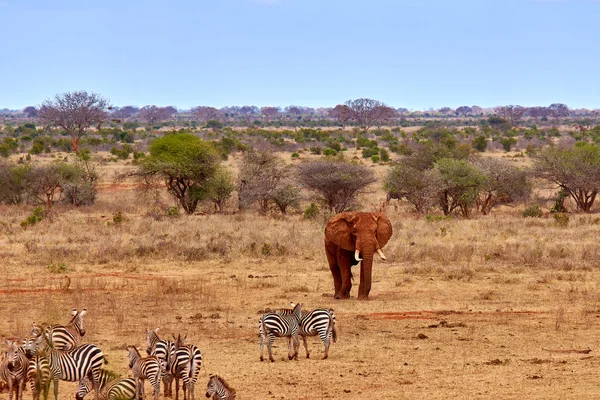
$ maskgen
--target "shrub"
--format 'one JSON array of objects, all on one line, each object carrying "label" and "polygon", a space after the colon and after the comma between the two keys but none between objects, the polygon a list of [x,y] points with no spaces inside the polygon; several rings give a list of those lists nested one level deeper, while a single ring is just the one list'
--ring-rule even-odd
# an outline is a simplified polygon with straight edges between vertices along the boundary
[{"label": "shrub", "polygon": [[374,163],[379,163],[380,161],[380,156],[378,155],[375,155],[371,156],[371,161]]},{"label": "shrub", "polygon": [[124,217],[120,211],[118,211],[113,214],[113,219],[112,217],[113,222],[115,225],[119,225],[124,221]]},{"label": "shrub", "polygon": [[532,205],[523,210],[522,215],[524,218],[529,217],[534,217],[539,218],[543,216],[543,213],[539,205]]},{"label": "shrub", "polygon": [[338,151],[334,149],[330,148],[326,148],[323,150],[323,154],[326,156],[333,156],[337,155]]},{"label": "shrub", "polygon": [[166,209],[165,213],[168,217],[175,218],[179,217],[180,215],[179,207],[175,206],[171,206]]},{"label": "shrub", "polygon": [[304,210],[304,219],[312,219],[310,220],[317,218],[317,217],[319,213],[319,207],[313,202],[311,202],[309,206]]},{"label": "shrub", "polygon": [[556,213],[553,215],[556,225],[557,225],[561,227],[567,227],[569,222],[569,215],[565,213]]},{"label": "shrub", "polygon": [[297,152],[293,152],[291,155],[292,160],[293,159],[297,159],[299,158],[299,154]]},{"label": "shrub", "polygon": [[33,211],[26,219],[22,221],[20,225],[24,227],[30,226],[42,221],[45,215],[44,211],[42,207],[36,207]]}]

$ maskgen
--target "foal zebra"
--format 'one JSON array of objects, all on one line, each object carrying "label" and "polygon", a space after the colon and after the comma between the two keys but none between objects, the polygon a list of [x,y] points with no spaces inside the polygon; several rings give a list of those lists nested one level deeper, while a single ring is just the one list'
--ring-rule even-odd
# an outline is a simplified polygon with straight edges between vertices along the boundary
[{"label": "foal zebra", "polygon": [[31,389],[33,396],[33,400],[39,400],[41,394],[43,391],[44,399],[47,399],[51,381],[50,380],[50,369],[48,359],[39,355],[36,348],[36,338],[25,338],[23,341],[23,348],[26,356],[29,360],[27,371],[27,380],[30,384]]},{"label": "foal zebra", "polygon": [[[133,378],[123,378],[118,374],[101,368],[99,382],[99,400],[135,400],[135,382]],[[89,378],[86,377],[79,385],[77,393],[77,399],[83,399],[93,388],[92,383]]]},{"label": "foal zebra", "polygon": [[32,332],[32,336],[38,336],[42,334],[46,335],[51,347],[57,350],[66,351],[74,349],[85,334],[84,322],[83,318],[87,312],[85,308],[80,312],[73,308],[71,321],[66,325],[52,325],[39,327],[34,321]]},{"label": "foal zebra", "polygon": [[292,339],[293,343],[293,352],[290,352],[290,347],[288,343],[288,359],[298,359],[298,353],[299,341],[298,336],[300,328],[301,312],[301,304],[297,304],[289,315],[275,312],[264,314],[259,320],[260,352],[261,350],[260,360],[264,361],[263,353],[265,340],[267,340],[267,347],[270,361],[275,362],[272,353],[272,347],[275,337],[287,337]]},{"label": "foal zebra", "polygon": [[13,392],[16,394],[16,400],[22,399],[23,394],[26,384],[26,380],[28,361],[22,348],[17,345],[16,341],[5,339],[5,343],[9,346],[8,347],[0,364],[0,377],[8,384],[9,394],[9,400],[12,400]]},{"label": "foal zebra", "polygon": [[[306,358],[310,358],[310,353],[308,348],[307,337],[320,335],[319,336],[324,345],[324,354],[323,359],[327,359],[331,339],[333,339],[334,344],[337,340],[337,332],[335,328],[336,321],[333,309],[327,309],[319,308],[311,311],[302,311],[301,314],[299,335],[302,337],[304,346],[306,351]],[[281,309],[276,311],[277,312],[283,314],[292,314],[292,309]],[[295,303],[290,303],[293,308]]]},{"label": "foal zebra", "polygon": [[236,400],[236,391],[227,384],[224,379],[217,375],[211,375],[207,387],[206,396],[208,399],[212,395],[213,400]]},{"label": "foal zebra", "polygon": [[129,353],[129,366],[133,372],[135,383],[135,398],[137,399],[144,394],[144,380],[147,379],[149,380],[154,389],[153,395],[155,400],[157,400],[159,396],[160,382],[160,377],[164,374],[165,370],[164,362],[153,356],[142,358],[139,352],[135,346],[128,346],[127,349]]}]

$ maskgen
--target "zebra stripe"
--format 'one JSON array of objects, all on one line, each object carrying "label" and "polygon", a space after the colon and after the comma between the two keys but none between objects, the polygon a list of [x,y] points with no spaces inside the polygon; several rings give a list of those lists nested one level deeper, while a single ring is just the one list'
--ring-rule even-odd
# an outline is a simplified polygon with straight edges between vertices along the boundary
[{"label": "zebra stripe", "polygon": [[132,378],[125,378],[123,379],[118,379],[108,383],[108,385],[100,392],[101,400],[135,400],[135,380]]},{"label": "zebra stripe", "polygon": [[154,399],[158,400],[160,385],[160,377],[163,375],[165,366],[163,361],[154,356],[149,356],[143,359],[135,346],[128,346],[127,349],[129,353],[129,366],[132,370],[134,376],[136,389],[135,394],[136,399],[144,395],[144,380],[148,379],[153,387],[154,389]]},{"label": "zebra stripe", "polygon": [[67,351],[75,348],[85,334],[85,330],[83,317],[84,317],[87,311],[85,308],[80,312],[73,308],[71,321],[66,325],[52,325],[39,327],[34,321],[32,332],[32,336],[38,336],[43,333],[46,337],[46,339],[54,349],[62,351]]},{"label": "zebra stripe", "polygon": [[274,362],[272,354],[272,347],[275,337],[291,337],[293,344],[293,352],[291,352],[291,347],[288,343],[288,359],[297,359],[299,343],[298,336],[300,328],[301,310],[301,304],[297,304],[294,308],[291,314],[271,313],[264,314],[259,321],[260,351],[261,351],[260,360],[263,361],[264,342],[267,341],[267,347],[270,361]]},{"label": "zebra stripe", "polygon": [[212,395],[213,400],[236,400],[236,391],[227,384],[220,376],[216,375],[211,375],[207,387],[206,396],[208,399]]},{"label": "zebra stripe", "polygon": [[12,400],[13,392],[16,394],[16,399],[18,400],[22,397],[22,393],[25,389],[27,373],[27,368],[29,363],[25,355],[23,348],[18,346],[15,340],[5,340],[5,342],[8,346],[7,350],[4,354],[2,361],[0,363],[0,377],[8,384],[9,394],[9,400]]},{"label": "zebra stripe", "polygon": [[[310,353],[308,348],[307,337],[320,335],[319,336],[324,345],[324,354],[323,359],[328,358],[328,354],[330,343],[332,338],[335,344],[337,340],[337,332],[335,328],[336,319],[333,309],[327,309],[319,308],[311,311],[302,311],[301,315],[299,335],[302,337],[304,346],[306,351],[306,357],[310,358]],[[292,313],[292,309],[280,309],[275,312],[285,315],[288,315]],[[293,308],[294,303],[291,303]]]}]

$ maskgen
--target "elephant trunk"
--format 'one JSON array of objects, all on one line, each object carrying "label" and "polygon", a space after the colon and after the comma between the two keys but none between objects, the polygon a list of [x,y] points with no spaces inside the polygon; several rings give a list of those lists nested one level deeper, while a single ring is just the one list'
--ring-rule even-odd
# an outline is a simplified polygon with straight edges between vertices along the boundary
[{"label": "elephant trunk", "polygon": [[364,249],[363,254],[363,259],[361,263],[360,278],[359,291],[358,296],[359,300],[364,300],[368,299],[371,287],[372,277],[372,269],[373,261],[374,249]]}]

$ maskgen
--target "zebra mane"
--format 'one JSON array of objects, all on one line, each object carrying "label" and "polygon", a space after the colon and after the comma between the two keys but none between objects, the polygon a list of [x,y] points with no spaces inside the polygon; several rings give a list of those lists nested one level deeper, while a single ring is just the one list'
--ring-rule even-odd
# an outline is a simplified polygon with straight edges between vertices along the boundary
[{"label": "zebra mane", "polygon": [[230,393],[235,394],[236,392],[223,378],[218,375],[212,375],[211,378],[215,379],[221,383],[226,389],[230,391]]},{"label": "zebra mane", "polygon": [[127,350],[132,349],[133,349],[137,355],[137,357],[142,358],[140,353],[138,349],[136,348],[137,347],[132,345],[127,347],[129,349]]}]

